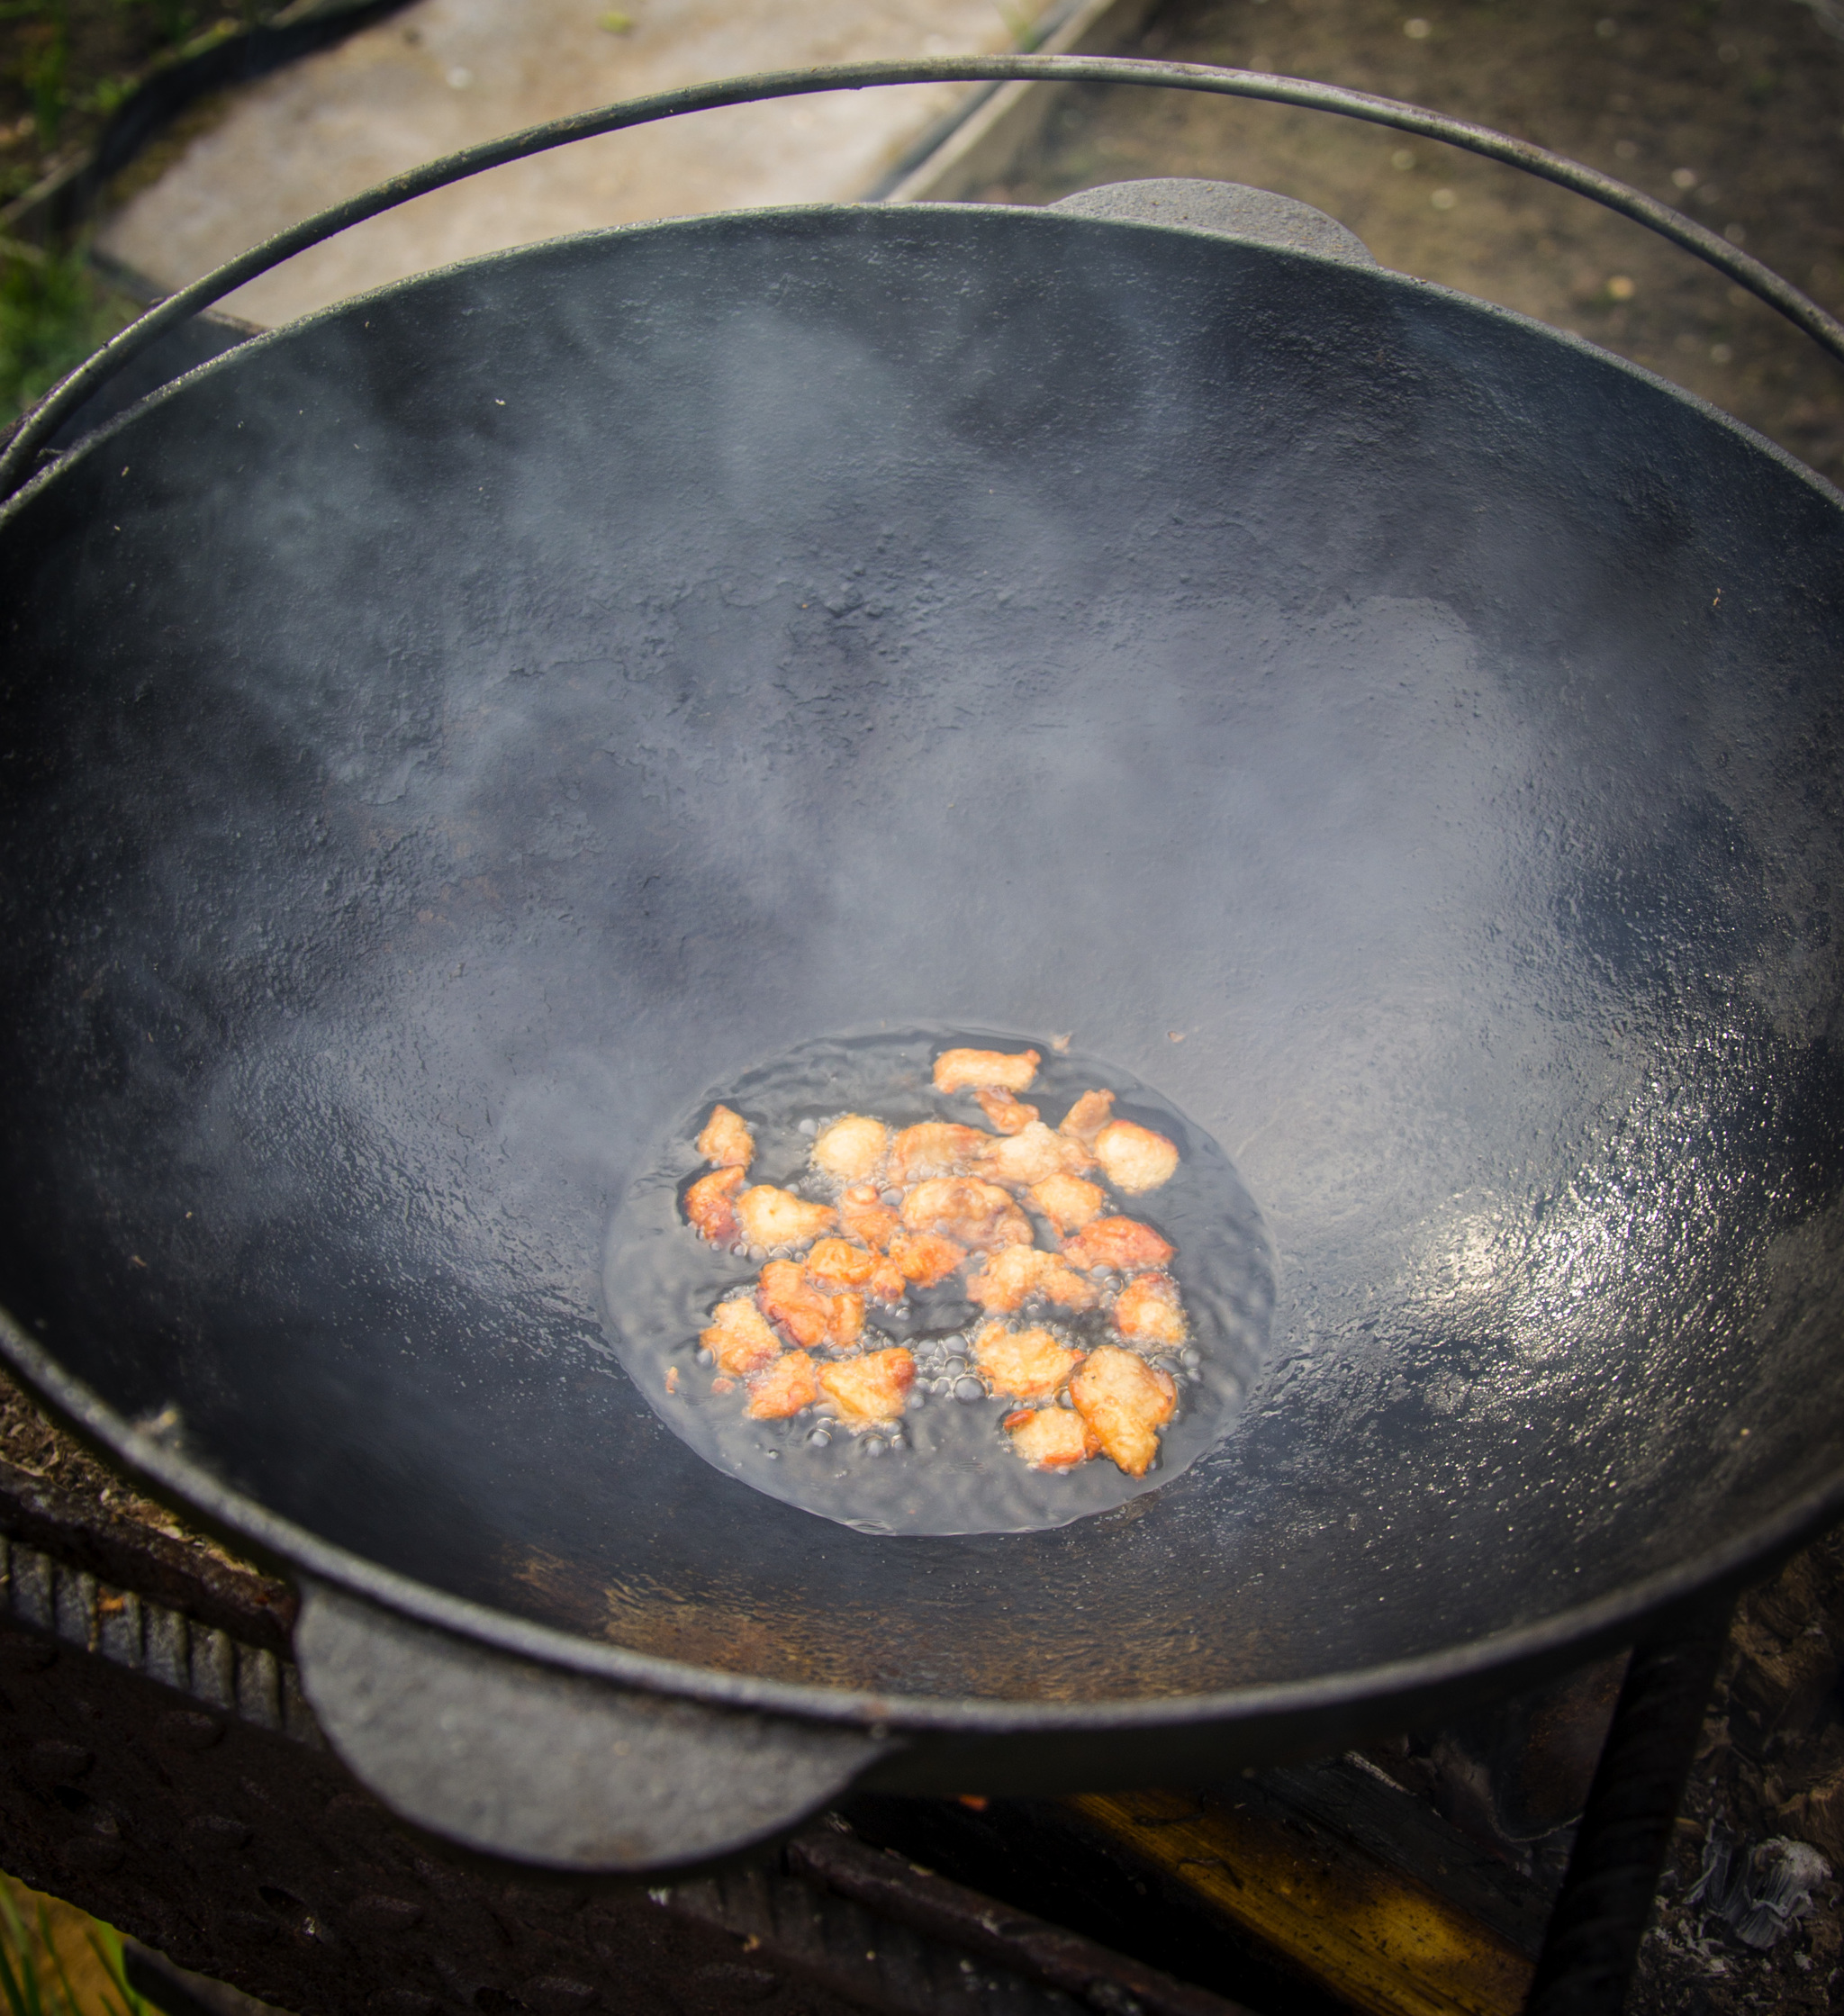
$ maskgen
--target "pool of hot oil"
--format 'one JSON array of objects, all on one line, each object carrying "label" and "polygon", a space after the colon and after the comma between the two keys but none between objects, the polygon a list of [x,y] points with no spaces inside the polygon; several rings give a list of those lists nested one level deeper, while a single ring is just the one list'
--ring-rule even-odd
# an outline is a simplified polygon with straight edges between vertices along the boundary
[{"label": "pool of hot oil", "polygon": [[[1011,1032],[917,1027],[815,1039],[703,1094],[688,1107],[617,1208],[610,1228],[603,1269],[604,1315],[616,1353],[641,1392],[675,1432],[714,1465],[782,1500],[869,1532],[939,1534],[1035,1530],[1061,1525],[1168,1484],[1224,1436],[1260,1360],[1273,1288],[1269,1246],[1255,1206],[1216,1144],[1151,1088],[1108,1062]],[[807,1157],[818,1130],[846,1111],[871,1114],[898,1128],[935,1118],[990,1127],[971,1093],[943,1098],[932,1086],[933,1059],[954,1045],[1041,1052],[1037,1080],[1022,1097],[1053,1127],[1083,1090],[1113,1089],[1115,1115],[1163,1133],[1180,1147],[1180,1169],[1166,1185],[1136,1198],[1111,1191],[1105,1209],[1152,1224],[1177,1250],[1171,1264],[1191,1327],[1186,1349],[1152,1357],[1177,1382],[1178,1409],[1148,1474],[1130,1478],[1103,1455],[1064,1473],[1034,1470],[1014,1454],[1000,1423],[1022,1403],[989,1397],[971,1370],[972,1334],[990,1317],[965,1296],[959,1277],[909,1295],[899,1312],[868,1304],[863,1350],[902,1343],[916,1356],[916,1381],[896,1432],[850,1433],[820,1406],[783,1422],[749,1419],[744,1382],[721,1394],[697,1341],[717,1303],[753,1286],[767,1252],[711,1248],[689,1227],[680,1207],[684,1190],[705,1169],[692,1141],[719,1100],[741,1113],[756,1138],[748,1183],[774,1183],[816,1201],[834,1202],[840,1186],[811,1171]],[[1082,1349],[1110,1340],[1106,1307],[1073,1314],[1032,1303],[1003,1321],[1045,1326]],[[1037,1244],[1056,1250],[1054,1229],[1036,1219]]]}]

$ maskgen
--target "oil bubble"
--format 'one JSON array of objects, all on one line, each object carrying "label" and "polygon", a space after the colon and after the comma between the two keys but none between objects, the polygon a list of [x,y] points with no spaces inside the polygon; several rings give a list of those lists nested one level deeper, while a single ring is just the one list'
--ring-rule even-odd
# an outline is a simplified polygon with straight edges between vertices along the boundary
[{"label": "oil bubble", "polygon": [[982,1400],[987,1397],[983,1382],[971,1376],[963,1376],[954,1381],[953,1388],[954,1397],[961,1402],[970,1404]]}]

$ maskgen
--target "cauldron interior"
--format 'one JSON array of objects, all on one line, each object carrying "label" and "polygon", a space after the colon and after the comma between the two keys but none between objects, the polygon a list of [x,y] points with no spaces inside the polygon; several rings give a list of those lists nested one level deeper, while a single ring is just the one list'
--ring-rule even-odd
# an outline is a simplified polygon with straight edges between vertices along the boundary
[{"label": "cauldron interior", "polygon": [[[1060,1700],[1207,1693],[1432,1653],[1593,1604],[1783,1524],[1837,1486],[1841,1429],[1837,672],[1844,648],[1844,511],[1826,487],[1722,418],[1588,348],[1398,276],[1180,232],[976,209],[772,213],[592,235],[410,283],[252,344],[155,399],[15,504],[0,537],[7,629],[0,1044],[8,1085],[0,1301],[123,1417],[166,1417],[203,1469],[324,1540],[498,1610],[731,1671],[915,1694]],[[600,1316],[599,1247],[611,1203],[702,1087],[809,1035],[890,1021],[1064,1032],[1162,1088],[1224,1144],[1264,1211],[1279,1268],[1269,1366],[1234,1435],[1184,1478],[1109,1515],[1031,1537],[878,1541],[765,1500],[692,1457],[611,1361]]]}]

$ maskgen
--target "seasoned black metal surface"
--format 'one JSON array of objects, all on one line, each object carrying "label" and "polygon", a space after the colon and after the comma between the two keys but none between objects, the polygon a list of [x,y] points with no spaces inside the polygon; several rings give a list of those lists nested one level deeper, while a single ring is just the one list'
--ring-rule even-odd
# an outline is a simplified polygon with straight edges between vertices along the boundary
[{"label": "seasoned black metal surface", "polygon": [[[569,240],[412,284],[242,348],[73,458],[0,520],[6,631],[0,1044],[8,1082],[0,1301],[124,1417],[176,1409],[182,1446],[221,1481],[329,1541],[501,1611],[737,1673],[923,1695],[1078,1703],[1245,1689],[1450,1653],[1785,1531],[1838,1483],[1839,790],[1832,711],[1844,620],[1844,514],[1834,493],[1720,417],[1604,357],[1436,288],[1326,260],[1074,218],[963,209],[728,218]],[[1234,1433],[1168,1488],[1054,1532],[962,1540],[863,1536],[726,1482],[669,1433],[607,1356],[595,1306],[604,1219],[647,1143],[696,1090],[815,1033],[890,1019],[1062,1029],[1157,1086],[1225,1147],[1262,1210],[1279,1254],[1271,1360]]]}]

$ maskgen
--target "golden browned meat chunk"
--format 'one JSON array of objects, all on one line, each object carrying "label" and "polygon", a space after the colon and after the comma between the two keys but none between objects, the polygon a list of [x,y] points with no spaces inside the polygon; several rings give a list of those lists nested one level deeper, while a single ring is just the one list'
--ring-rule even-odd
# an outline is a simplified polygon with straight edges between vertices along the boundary
[{"label": "golden browned meat chunk", "polygon": [[738,1237],[739,1227],[734,1207],[737,1195],[746,1180],[746,1171],[738,1166],[716,1170],[692,1182],[685,1194],[683,1207],[688,1220],[703,1237],[713,1244],[728,1244]]},{"label": "golden browned meat chunk", "polygon": [[1035,1238],[1029,1222],[1005,1190],[997,1185],[968,1178],[931,1179],[916,1186],[903,1201],[901,1219],[909,1231],[937,1233],[967,1247],[991,1250],[1012,1244],[1030,1245]]},{"label": "golden browned meat chunk", "polygon": [[976,1160],[991,1137],[980,1129],[948,1122],[923,1122],[902,1130],[894,1140],[888,1178],[893,1185],[900,1189],[923,1179],[962,1173]]},{"label": "golden browned meat chunk", "polygon": [[1017,1134],[1039,1118],[1039,1108],[1020,1102],[1008,1090],[982,1088],[976,1089],[975,1097],[990,1125],[1002,1135]]},{"label": "golden browned meat chunk", "polygon": [[914,1357],[906,1347],[891,1347],[820,1367],[818,1382],[845,1424],[854,1429],[892,1423],[903,1414],[915,1375]]},{"label": "golden browned meat chunk", "polygon": [[863,1335],[865,1310],[865,1296],[856,1290],[846,1290],[832,1296],[827,1343],[836,1350],[847,1350],[858,1344]]},{"label": "golden browned meat chunk", "polygon": [[890,1241],[889,1258],[899,1268],[907,1282],[921,1288],[933,1286],[954,1271],[967,1259],[967,1250],[952,1240],[932,1233],[908,1234],[899,1232]]},{"label": "golden browned meat chunk", "polygon": [[875,1251],[884,1249],[901,1225],[898,1211],[883,1204],[874,1184],[850,1185],[841,1194],[837,1207],[841,1229],[850,1238]]},{"label": "golden browned meat chunk", "polygon": [[1021,1190],[1056,1173],[1079,1175],[1093,1166],[1093,1158],[1079,1142],[1034,1119],[1013,1136],[990,1137],[975,1165],[979,1176]]},{"label": "golden browned meat chunk", "polygon": [[1170,1375],[1152,1367],[1133,1352],[1105,1344],[1087,1355],[1071,1378],[1069,1390],[1076,1408],[1094,1433],[1103,1450],[1127,1476],[1143,1477],[1158,1451],[1158,1429],[1171,1420],[1176,1407],[1176,1386]]},{"label": "golden browned meat chunk", "polygon": [[720,1303],[713,1314],[711,1325],[701,1333],[700,1343],[710,1352],[721,1373],[740,1377],[756,1371],[782,1352],[782,1342],[753,1297],[746,1294]]},{"label": "golden browned meat chunk", "polygon": [[1110,1090],[1089,1090],[1078,1098],[1061,1124],[1059,1131],[1087,1147],[1091,1147],[1098,1134],[1110,1120],[1115,1094]]},{"label": "golden browned meat chunk", "polygon": [[1002,1424],[1010,1439],[1013,1451],[1034,1468],[1049,1470],[1070,1469],[1100,1451],[1100,1442],[1080,1414],[1059,1406],[1019,1410],[1006,1416]]},{"label": "golden browned meat chunk", "polygon": [[879,1255],[877,1268],[865,1286],[864,1292],[870,1298],[888,1306],[895,1306],[904,1299],[908,1283],[908,1278],[898,1262],[887,1256]]},{"label": "golden browned meat chunk", "polygon": [[832,1340],[834,1300],[809,1281],[800,1262],[790,1260],[771,1261],[762,1270],[755,1294],[760,1310],[793,1345],[804,1349],[815,1349]]},{"label": "golden browned meat chunk", "polygon": [[963,1048],[945,1051],[934,1064],[934,1083],[938,1092],[951,1094],[968,1088],[1000,1088],[1017,1094],[1025,1091],[1033,1081],[1042,1057],[1034,1048],[1015,1054]]},{"label": "golden browned meat chunk", "polygon": [[1107,1206],[1106,1193],[1096,1184],[1075,1176],[1057,1172],[1031,1186],[1026,1193],[1031,1204],[1063,1234],[1077,1232],[1098,1217]]},{"label": "golden browned meat chunk", "polygon": [[1080,1361],[1080,1355],[1041,1325],[1017,1330],[999,1321],[983,1324],[973,1341],[973,1357],[979,1370],[998,1395],[1029,1400],[1052,1398]]},{"label": "golden browned meat chunk", "polygon": [[755,1143],[752,1132],[738,1114],[722,1103],[716,1106],[707,1124],[694,1142],[699,1153],[716,1167],[746,1169],[753,1158]]},{"label": "golden browned meat chunk", "polygon": [[836,1237],[818,1241],[807,1256],[804,1269],[809,1279],[826,1289],[860,1289],[881,1302],[892,1305],[903,1298],[906,1283],[900,1268],[885,1256]]},{"label": "golden browned meat chunk", "polygon": [[805,1271],[813,1283],[827,1288],[863,1288],[869,1282],[881,1257],[843,1238],[828,1237],[820,1239],[806,1256]]},{"label": "golden browned meat chunk", "polygon": [[774,1419],[791,1417],[820,1400],[820,1389],[814,1362],[804,1351],[785,1352],[748,1380],[749,1397],[746,1412],[754,1419]]},{"label": "golden browned meat chunk", "polygon": [[1104,1267],[1132,1273],[1165,1267],[1175,1249],[1150,1226],[1120,1216],[1094,1221],[1077,1234],[1062,1243],[1062,1253],[1073,1265],[1087,1271]]},{"label": "golden browned meat chunk", "polygon": [[751,1245],[770,1248],[807,1243],[835,1226],[838,1216],[832,1207],[809,1202],[773,1185],[755,1185],[736,1198],[735,1216],[743,1235]]},{"label": "golden browned meat chunk", "polygon": [[1189,1330],[1177,1286],[1170,1275],[1161,1272],[1139,1273],[1124,1287],[1111,1311],[1113,1324],[1123,1338],[1138,1345],[1154,1348],[1177,1347],[1185,1342]]},{"label": "golden browned meat chunk", "polygon": [[1093,1144],[1094,1153],[1109,1182],[1126,1194],[1139,1194],[1157,1188],[1168,1181],[1179,1165],[1179,1151],[1169,1138],[1126,1120],[1113,1120],[1099,1131]]},{"label": "golden browned meat chunk", "polygon": [[814,1168],[848,1185],[867,1182],[875,1176],[888,1153],[891,1133],[883,1122],[868,1116],[848,1114],[827,1126],[816,1138],[809,1154]]},{"label": "golden browned meat chunk", "polygon": [[1080,1309],[1093,1306],[1098,1297],[1094,1287],[1057,1256],[1036,1248],[1013,1244],[991,1254],[981,1270],[968,1276],[967,1296],[990,1313],[1008,1313],[1016,1310],[1034,1294],[1067,1308]]}]

